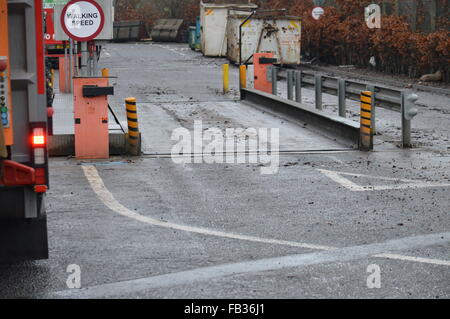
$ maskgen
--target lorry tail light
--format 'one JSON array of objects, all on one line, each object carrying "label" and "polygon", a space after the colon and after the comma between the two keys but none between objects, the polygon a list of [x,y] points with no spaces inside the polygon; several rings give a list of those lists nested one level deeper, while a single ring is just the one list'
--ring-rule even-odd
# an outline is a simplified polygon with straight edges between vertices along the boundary
[{"label": "lorry tail light", "polygon": [[35,148],[34,151],[34,164],[37,165],[43,165],[46,163],[46,159],[45,150],[44,148]]},{"label": "lorry tail light", "polygon": [[44,147],[46,143],[46,141],[45,132],[43,128],[35,128],[33,129],[32,138],[32,145],[34,148],[39,147]]},{"label": "lorry tail light", "polygon": [[38,185],[45,185],[47,181],[46,180],[46,170],[43,168],[36,168],[35,171],[35,183]]},{"label": "lorry tail light", "polygon": [[44,128],[40,127],[36,127],[32,129],[32,144],[34,155],[33,153],[34,161],[34,165],[42,165],[46,164],[46,136]]},{"label": "lorry tail light", "polygon": [[35,185],[34,187],[34,191],[37,193],[45,193],[48,189],[47,185]]}]

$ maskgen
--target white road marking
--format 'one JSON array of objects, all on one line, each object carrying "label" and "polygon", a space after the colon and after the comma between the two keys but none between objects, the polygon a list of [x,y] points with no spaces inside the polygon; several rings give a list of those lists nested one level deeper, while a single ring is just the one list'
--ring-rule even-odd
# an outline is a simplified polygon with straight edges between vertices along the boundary
[{"label": "white road marking", "polygon": [[[107,189],[98,173],[96,167],[92,165],[83,165],[82,167],[85,175],[92,188],[100,200],[111,210],[123,216],[151,225],[210,236],[240,240],[260,243],[280,245],[326,251],[337,250],[340,249],[336,247],[296,242],[243,235],[219,231],[162,221],[150,217],[144,216],[130,210],[117,201],[111,192]],[[375,257],[412,261],[442,265],[447,265],[450,261],[440,260],[434,260],[416,257],[399,255],[390,255],[386,258],[385,255],[375,255]]]},{"label": "white road marking", "polygon": [[156,226],[205,235],[255,242],[270,244],[275,244],[303,248],[317,250],[328,250],[333,249],[333,247],[304,243],[294,242],[282,240],[270,239],[224,232],[197,227],[195,227],[167,222],[141,215],[128,209],[118,202],[105,186],[94,165],[83,165],[82,167],[85,175],[94,191],[102,202],[110,209],[123,216],[134,219],[141,222]]},{"label": "white road marking", "polygon": [[[425,181],[405,179],[395,178],[376,176],[361,174],[342,172],[332,171],[324,169],[317,169],[318,171],[327,176],[334,181],[347,189],[355,192],[372,191],[394,190],[413,189],[421,188],[444,187],[450,187],[450,183],[427,182]],[[403,184],[385,185],[375,185],[361,186],[342,176],[360,177],[364,177],[378,180],[391,181]]]},{"label": "white road marking", "polygon": [[300,268],[312,265],[337,262],[347,262],[360,259],[368,258],[373,255],[386,251],[391,251],[415,248],[420,248],[432,245],[442,244],[450,242],[450,233],[436,234],[410,237],[392,240],[388,242],[342,248],[335,250],[293,255],[227,264],[207,267],[150,277],[119,282],[104,284],[78,290],[68,290],[56,292],[48,296],[52,298],[80,298],[84,299],[107,298],[115,297],[119,296],[128,297],[133,294],[142,293],[151,289],[184,285],[195,284],[201,282],[206,282],[214,279],[258,272],[278,270],[288,268]]},{"label": "white road marking", "polygon": [[343,177],[336,172],[331,171],[322,169],[318,169],[318,171],[329,177],[331,179],[342,186],[343,186],[348,189],[354,191],[359,191],[361,187],[358,185]]},{"label": "white road marking", "polygon": [[374,257],[377,257],[391,259],[399,260],[416,262],[421,263],[433,264],[437,265],[450,266],[450,261],[435,259],[426,258],[418,257],[408,256],[393,254],[381,254]]}]

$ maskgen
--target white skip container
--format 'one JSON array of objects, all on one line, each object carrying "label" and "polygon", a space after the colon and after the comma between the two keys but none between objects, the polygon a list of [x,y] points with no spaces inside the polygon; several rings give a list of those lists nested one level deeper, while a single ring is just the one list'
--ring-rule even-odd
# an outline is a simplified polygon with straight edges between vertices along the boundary
[{"label": "white skip container", "polygon": [[252,10],[256,9],[258,5],[252,4],[227,4],[205,3],[201,2],[200,7],[201,40],[201,48],[202,52],[205,56],[218,57],[226,56],[227,52],[227,31],[226,33],[228,17],[231,8],[236,9],[231,12],[238,14],[250,14]]},{"label": "white skip container", "polygon": [[247,62],[252,62],[252,56],[254,53],[273,52],[278,64],[292,65],[296,65],[300,64],[301,47],[301,22],[299,17],[284,16],[280,17],[254,16],[242,25],[242,30],[241,34],[242,40],[242,49],[239,48],[239,27],[245,20],[244,16],[235,14],[237,15],[230,15],[228,19],[227,32],[227,56],[229,60],[236,63],[240,63],[240,52],[242,52],[242,63]]}]

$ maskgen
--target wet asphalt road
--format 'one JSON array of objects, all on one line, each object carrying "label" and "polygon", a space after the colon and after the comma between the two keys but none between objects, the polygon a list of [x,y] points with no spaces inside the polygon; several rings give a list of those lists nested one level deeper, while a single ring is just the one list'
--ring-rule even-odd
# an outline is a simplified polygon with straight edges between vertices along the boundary
[{"label": "wet asphalt road", "polygon": [[[262,112],[237,101],[237,68],[231,68],[232,91],[227,95],[221,94],[221,59],[207,59],[181,45],[161,44],[106,44],[102,62],[117,79],[113,81],[117,93],[110,101],[121,120],[125,120],[122,103],[126,96],[136,96],[139,102],[139,116],[146,156],[139,158],[113,158],[109,161],[81,162],[74,159],[58,158],[50,160],[52,188],[47,197],[50,260],[0,266],[0,297],[91,298],[121,297],[126,298],[450,298],[450,221],[449,214],[450,154],[441,143],[411,150],[401,150],[385,139],[377,140],[376,152],[342,151],[338,152],[320,151],[345,147],[312,132],[308,128]],[[170,157],[156,155],[170,152],[173,143],[170,139],[172,131],[182,126],[192,130],[193,120],[202,120],[206,128],[263,127],[280,128],[280,149],[299,151],[280,155],[278,174],[262,176],[259,164],[175,164]],[[68,264],[81,266],[81,286],[87,290],[67,290]],[[379,265],[381,288],[367,288],[368,265]]]}]

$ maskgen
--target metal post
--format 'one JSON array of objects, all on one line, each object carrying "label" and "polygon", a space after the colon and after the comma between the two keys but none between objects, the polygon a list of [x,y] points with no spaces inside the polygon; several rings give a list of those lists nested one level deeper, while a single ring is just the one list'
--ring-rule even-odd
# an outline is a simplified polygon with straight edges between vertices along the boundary
[{"label": "metal post", "polygon": [[93,77],[91,76],[95,75],[93,73],[94,64],[93,66],[94,60],[93,54],[94,53],[90,54],[89,63],[89,76]]},{"label": "metal post", "polygon": [[418,95],[414,93],[406,95],[407,94],[402,90],[401,97],[401,104],[402,126],[402,146],[405,148],[412,148],[411,137],[411,122],[414,117],[418,114],[418,110],[416,106],[416,103],[418,99]]},{"label": "metal post", "polygon": [[372,125],[372,101],[373,97],[371,91],[362,91],[361,94],[361,100],[360,123],[360,151],[368,151],[373,150],[373,137],[371,125]]},{"label": "metal post", "polygon": [[346,118],[346,81],[343,79],[339,79],[338,82],[338,98],[339,112],[339,116],[342,117]]},{"label": "metal post", "polygon": [[227,64],[223,64],[223,94],[227,94],[229,91],[229,65]]},{"label": "metal post", "polygon": [[296,78],[296,82],[295,80],[296,88],[296,102],[301,103],[302,101],[301,89],[302,85],[302,73],[303,72],[299,71],[295,73]]},{"label": "metal post", "polygon": [[322,100],[322,76],[320,75],[315,75],[315,99],[316,109],[321,110],[323,109]]},{"label": "metal post", "polygon": [[73,76],[73,39],[70,39],[69,42],[69,92],[72,92],[73,84],[72,82]]},{"label": "metal post", "polygon": [[246,80],[247,88],[253,89],[254,87],[254,65],[248,65],[247,68],[247,78]]},{"label": "metal post", "polygon": [[276,96],[278,92],[277,86],[278,78],[278,68],[275,66],[273,66],[272,69],[272,94],[274,94]]},{"label": "metal post", "polygon": [[92,75],[94,78],[97,74],[97,60],[98,56],[97,47],[96,45],[93,45],[93,64]]},{"label": "metal post", "polygon": [[287,73],[287,97],[289,100],[293,100],[294,99],[293,94],[293,72],[292,70],[288,70]]},{"label": "metal post", "polygon": [[137,109],[136,98],[130,97],[125,100],[126,104],[126,108],[128,125],[128,139],[131,156],[132,155],[138,156],[140,152],[139,153],[140,143],[140,137],[138,121]]},{"label": "metal post", "polygon": [[372,94],[372,134],[375,135],[376,135],[376,108],[375,103],[376,99],[375,86],[373,85],[367,85],[367,90],[371,92]]},{"label": "metal post", "polygon": [[402,127],[402,144],[403,148],[410,148],[411,146],[411,121],[407,119],[406,118],[405,114],[406,108],[406,104],[405,97],[406,99],[405,93],[403,90],[401,93],[401,107]]},{"label": "metal post", "polygon": [[78,52],[78,42],[76,41],[74,41],[74,59],[75,71],[75,75],[78,76],[80,75],[79,67]]},{"label": "metal post", "polygon": [[108,68],[104,68],[101,70],[102,76],[103,77],[109,77],[109,70]]},{"label": "metal post", "polygon": [[64,73],[65,77],[64,79],[65,87],[64,89],[65,93],[71,92],[69,90],[69,85],[68,81],[69,73],[68,64],[69,66],[68,60],[67,43],[68,42],[64,41],[64,67],[65,71]]},{"label": "metal post", "polygon": [[86,76],[88,75],[87,71],[88,61],[88,55],[87,42],[81,42],[81,64],[80,66],[81,70],[81,74],[82,76]]},{"label": "metal post", "polygon": [[93,65],[92,67],[93,57],[93,48],[91,43],[88,43],[88,67],[87,74],[90,78],[92,75],[92,71]]},{"label": "metal post", "polygon": [[240,85],[240,89],[246,88],[247,86],[246,82],[247,78],[247,74],[246,73],[247,69],[245,65],[241,65],[239,68],[239,76],[240,82],[239,80]]}]

